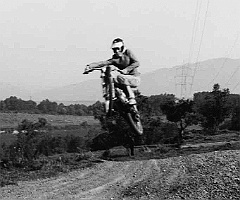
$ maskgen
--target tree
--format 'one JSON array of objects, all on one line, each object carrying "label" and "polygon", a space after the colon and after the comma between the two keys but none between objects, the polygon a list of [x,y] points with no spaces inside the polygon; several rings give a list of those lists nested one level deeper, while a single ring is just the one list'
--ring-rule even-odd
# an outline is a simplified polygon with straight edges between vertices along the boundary
[{"label": "tree", "polygon": [[103,103],[99,101],[98,101],[92,105],[88,106],[88,112],[92,114],[93,115],[95,119],[98,119],[101,123],[105,123],[103,122],[106,114],[104,110],[105,110],[105,106],[104,103]]},{"label": "tree", "polygon": [[65,105],[62,103],[61,102],[58,106],[57,111],[58,114],[62,115],[66,115],[67,114],[67,110]]},{"label": "tree", "polygon": [[27,101],[23,101],[23,110],[28,111],[33,111],[37,109],[37,103],[31,100]]},{"label": "tree", "polygon": [[217,131],[220,123],[223,122],[226,117],[230,112],[230,110],[228,102],[229,92],[230,94],[229,89],[226,89],[220,90],[220,85],[218,84],[214,84],[212,92],[209,92],[194,94],[195,110],[203,116],[202,125],[205,129],[215,132]]},{"label": "tree", "polygon": [[176,99],[174,95],[170,94],[162,94],[158,95],[152,95],[149,97],[144,96],[142,95],[138,95],[136,99],[139,110],[140,111],[142,116],[146,117],[157,116],[161,116],[163,113],[161,109],[161,105],[163,104],[167,104],[175,101]]},{"label": "tree", "polygon": [[0,101],[0,110],[4,111],[5,109],[6,111],[6,103],[4,101]]},{"label": "tree", "polygon": [[12,96],[4,100],[4,102],[6,106],[7,110],[15,111],[22,110],[23,106],[22,104],[22,100],[17,98],[18,97]]},{"label": "tree", "polygon": [[174,122],[178,125],[179,131],[179,142],[182,142],[183,133],[187,126],[194,124],[197,124],[198,120],[198,117],[196,113],[194,113],[193,108],[193,101],[188,99],[186,100],[182,99],[178,101],[171,101],[161,105],[161,108],[163,112],[166,116],[168,121]]},{"label": "tree", "polygon": [[4,110],[17,111],[34,111],[36,108],[36,104],[37,106],[36,102],[32,101],[33,100],[25,101],[23,100],[14,96],[10,96],[12,97],[7,98],[3,101],[0,102],[0,110]]},{"label": "tree", "polygon": [[37,108],[44,113],[47,113],[56,114],[58,109],[58,104],[56,102],[52,102],[47,99],[42,101],[37,105]]}]

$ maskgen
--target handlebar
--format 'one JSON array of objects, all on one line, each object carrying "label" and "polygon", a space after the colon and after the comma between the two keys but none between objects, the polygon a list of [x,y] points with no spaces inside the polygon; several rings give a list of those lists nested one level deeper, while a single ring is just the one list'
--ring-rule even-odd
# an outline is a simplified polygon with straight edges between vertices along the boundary
[{"label": "handlebar", "polygon": [[[87,64],[87,68],[86,66],[84,73],[83,71],[83,74],[87,74],[91,72],[96,70],[100,70],[104,72],[105,71],[107,66],[102,67],[98,68],[90,68],[90,70]],[[119,69],[116,67],[112,65],[111,67],[111,71],[117,71],[121,73],[122,74],[124,73]]]},{"label": "handlebar", "polygon": [[85,72],[84,70],[83,74],[87,74],[93,71],[98,70],[103,70],[100,68],[89,69],[85,68]]}]

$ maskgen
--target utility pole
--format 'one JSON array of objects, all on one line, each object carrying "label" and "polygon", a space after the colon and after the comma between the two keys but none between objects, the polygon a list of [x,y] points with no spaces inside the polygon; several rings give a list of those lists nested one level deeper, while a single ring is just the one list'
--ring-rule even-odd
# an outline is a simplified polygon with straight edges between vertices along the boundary
[{"label": "utility pole", "polygon": [[[182,66],[176,68],[175,83],[176,97],[179,93],[179,97],[182,98],[187,99],[188,97],[188,92],[190,89],[189,85],[190,86],[193,76],[189,74],[191,74],[191,69],[187,64],[183,64]],[[180,95],[179,92],[179,87],[177,86],[180,86]]]}]

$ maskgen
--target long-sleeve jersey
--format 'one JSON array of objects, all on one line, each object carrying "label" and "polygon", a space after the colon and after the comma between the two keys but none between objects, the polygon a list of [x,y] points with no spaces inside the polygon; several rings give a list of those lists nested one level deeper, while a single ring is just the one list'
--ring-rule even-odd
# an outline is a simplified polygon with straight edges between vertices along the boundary
[{"label": "long-sleeve jersey", "polygon": [[108,61],[104,61],[97,63],[100,65],[98,65],[99,67],[107,65],[113,65],[117,67],[121,70],[125,70],[127,72],[124,74],[130,75],[139,76],[140,74],[137,69],[138,68],[140,64],[139,62],[132,52],[128,49],[127,49],[120,55],[118,55],[114,54],[111,59],[107,60]]}]

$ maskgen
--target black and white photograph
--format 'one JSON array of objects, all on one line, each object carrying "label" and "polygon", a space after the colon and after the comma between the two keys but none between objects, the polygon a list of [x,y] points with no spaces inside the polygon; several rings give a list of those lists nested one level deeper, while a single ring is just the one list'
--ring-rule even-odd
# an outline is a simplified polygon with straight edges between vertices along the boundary
[{"label": "black and white photograph", "polygon": [[0,200],[165,200],[240,200],[240,0],[0,0]]}]

